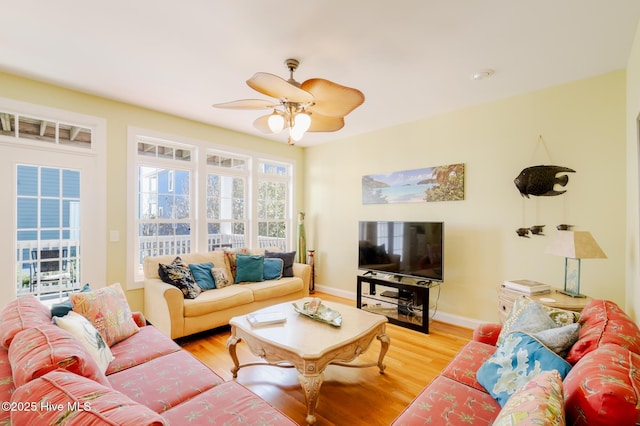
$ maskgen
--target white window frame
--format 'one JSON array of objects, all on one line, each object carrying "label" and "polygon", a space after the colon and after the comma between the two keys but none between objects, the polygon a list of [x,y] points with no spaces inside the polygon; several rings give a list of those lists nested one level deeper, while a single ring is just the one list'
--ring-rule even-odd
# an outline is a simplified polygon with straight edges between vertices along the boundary
[{"label": "white window frame", "polygon": [[[128,289],[144,288],[144,277],[142,267],[138,265],[136,257],[137,227],[137,189],[135,183],[137,179],[138,161],[137,144],[140,137],[165,141],[171,144],[189,146],[192,150],[191,156],[195,171],[191,176],[192,180],[190,192],[194,209],[195,230],[192,237],[192,251],[207,252],[207,227],[206,204],[206,178],[211,166],[207,165],[206,157],[208,152],[214,151],[248,158],[249,175],[247,179],[245,216],[248,226],[246,233],[249,248],[258,248],[257,215],[257,205],[254,201],[254,195],[260,177],[258,169],[261,160],[286,165],[289,171],[289,177],[279,177],[288,181],[287,190],[287,245],[292,251],[294,246],[294,225],[293,208],[295,204],[293,179],[296,165],[293,159],[275,157],[221,144],[156,131],[129,125],[127,154],[128,160],[127,179],[128,183],[127,226],[130,231],[127,235],[127,269]],[[269,174],[268,179],[277,177]]]},{"label": "white window frame", "polygon": [[[0,221],[0,234],[12,237],[4,239],[0,246],[0,256],[5,259],[15,259],[17,247],[16,236],[17,219],[16,214],[16,173],[18,164],[28,164],[81,170],[81,229],[80,244],[83,260],[80,267],[80,276],[83,282],[89,282],[95,288],[99,288],[107,284],[106,193],[107,186],[106,161],[107,121],[102,118],[59,109],[2,98],[0,98],[0,110],[26,116],[42,118],[51,122],[72,123],[92,131],[91,148],[46,142],[30,139],[19,139],[15,136],[0,135],[0,148],[4,152],[0,157],[0,179],[6,183],[0,195],[12,205],[7,206],[5,220]],[[6,281],[0,288],[0,305],[16,298],[17,292],[14,279]],[[11,276],[16,277],[16,262],[12,261]]]}]

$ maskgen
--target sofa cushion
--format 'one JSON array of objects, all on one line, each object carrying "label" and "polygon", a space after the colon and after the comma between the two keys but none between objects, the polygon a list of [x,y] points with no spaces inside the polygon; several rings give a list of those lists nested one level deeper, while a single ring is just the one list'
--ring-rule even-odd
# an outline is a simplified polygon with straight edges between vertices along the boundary
[{"label": "sofa cushion", "polygon": [[194,299],[203,291],[196,282],[188,265],[184,263],[178,255],[170,264],[164,264],[160,263],[158,269],[158,273],[162,281],[178,288],[183,294],[185,298]]},{"label": "sofa cushion", "polygon": [[264,280],[264,256],[260,255],[248,255],[238,254],[236,257],[236,266],[235,283],[248,282],[260,282]]},{"label": "sofa cushion", "polygon": [[109,375],[108,379],[113,388],[120,391],[135,401],[148,407],[156,412],[161,413],[223,382],[223,380],[210,369],[188,352],[180,350],[175,352],[159,357],[121,372]]},{"label": "sofa cushion", "polygon": [[408,426],[429,424],[446,426],[481,425],[491,425],[502,407],[487,393],[467,386],[444,376],[437,376],[392,423],[395,426]]},{"label": "sofa cushion", "polygon": [[158,357],[180,350],[180,347],[172,340],[168,338],[156,328],[152,326],[140,327],[140,331],[127,339],[116,344],[110,348],[115,358],[110,364],[106,372],[107,376],[149,361]]},{"label": "sofa cushion", "polygon": [[503,343],[498,346],[495,352],[480,368],[477,372],[477,381],[494,397],[502,407],[514,392],[532,378],[544,371],[558,370],[563,379],[571,369],[571,365],[530,335],[522,332],[513,332],[504,339]]},{"label": "sofa cushion", "polygon": [[83,377],[61,370],[53,371],[18,388],[12,396],[12,401],[22,403],[26,405],[33,404],[38,406],[42,403],[48,404],[48,409],[35,411],[19,410],[12,412],[11,419],[13,425],[52,425],[56,424],[93,425],[128,425],[132,426],[147,425],[162,425],[166,424],[160,415],[148,408],[133,401],[121,393]]},{"label": "sofa cushion", "polygon": [[75,293],[70,296],[74,311],[88,318],[94,326],[100,333],[109,347],[120,341],[121,341],[138,332],[139,328],[133,319],[127,300],[119,283],[115,284],[89,292],[85,292]]},{"label": "sofa cushion", "polygon": [[163,417],[172,425],[189,425],[196,419],[198,424],[233,425],[294,426],[298,425],[267,402],[249,390],[238,383],[233,381],[223,383],[208,390],[183,403],[169,409],[163,413]]},{"label": "sofa cushion", "polygon": [[537,332],[557,327],[557,325],[549,315],[542,305],[531,299],[523,296],[517,298],[503,325],[497,340],[497,345],[501,344],[507,335],[514,331],[531,332]]},{"label": "sofa cushion", "polygon": [[193,300],[189,299],[184,299],[184,318],[196,317],[214,312],[236,307],[240,305],[251,303],[254,301],[254,295],[250,288],[244,285],[234,285],[211,291],[203,292],[198,298]]},{"label": "sofa cushion", "polygon": [[450,378],[464,384],[485,392],[485,388],[477,381],[476,373],[482,364],[494,354],[496,347],[483,343],[475,341],[471,341],[466,344],[446,367],[441,374],[446,377]]},{"label": "sofa cushion", "polygon": [[[225,268],[230,275],[228,263],[224,251],[216,250],[215,251],[180,254],[181,259],[187,264],[193,263],[196,264],[200,263],[211,262],[217,267]],[[158,271],[160,263],[165,264],[170,264],[176,256],[174,255],[163,255],[159,256],[148,256],[143,259],[143,270],[145,278],[149,278],[160,279]]]},{"label": "sofa cushion", "polygon": [[60,317],[54,317],[54,321],[56,325],[72,334],[86,348],[98,365],[103,373],[106,371],[110,363],[114,358],[111,351],[99,332],[95,328],[87,318],[71,310],[67,315]]},{"label": "sofa cushion", "polygon": [[16,334],[24,329],[40,325],[51,323],[51,313],[48,307],[42,303],[34,295],[26,295],[18,298],[8,303],[0,313],[0,346],[5,349],[8,349],[12,339]]},{"label": "sofa cushion", "polygon": [[283,274],[283,270],[284,262],[282,259],[276,258],[264,258],[264,274],[263,276],[264,280],[276,280],[282,278]]},{"label": "sofa cushion", "polygon": [[211,290],[216,288],[215,282],[213,277],[211,271],[214,266],[213,262],[204,262],[206,263],[194,264],[189,264],[189,268],[198,286],[203,290]]},{"label": "sofa cushion", "polygon": [[286,252],[277,252],[266,250],[264,254],[265,258],[278,258],[282,259],[284,263],[283,268],[283,277],[294,277],[293,270],[293,264],[295,260],[296,251]]},{"label": "sofa cushion", "polygon": [[571,348],[566,358],[568,362],[575,364],[585,355],[598,347],[607,343],[612,343],[627,348],[636,354],[640,354],[640,329],[625,312],[620,309],[618,305],[613,302],[604,300],[591,300],[583,310],[581,316],[581,327],[578,340]]},{"label": "sofa cushion", "polygon": [[9,349],[9,358],[12,369],[13,380],[16,386],[19,387],[53,370],[64,369],[108,386],[110,385],[104,374],[93,358],[79,341],[68,332],[52,324],[47,324],[23,330],[15,336]]},{"label": "sofa cushion", "polygon": [[[4,349],[0,348],[0,401],[5,402],[11,400],[11,394],[15,391],[15,387],[13,381],[11,365],[9,359],[8,351]],[[10,410],[0,410],[0,425],[9,425]]]},{"label": "sofa cushion", "polygon": [[259,301],[271,299],[297,292],[299,292],[304,286],[303,280],[297,277],[290,278],[282,278],[278,280],[272,280],[259,283],[254,283],[246,284],[252,291],[254,300]]},{"label": "sofa cushion", "polygon": [[496,419],[492,426],[529,426],[540,425],[565,426],[565,415],[562,380],[558,372],[554,370],[540,373],[515,392],[508,400]]},{"label": "sofa cushion", "polygon": [[585,355],[572,369],[564,380],[565,406],[568,425],[631,425],[640,423],[640,355],[635,354],[627,349],[614,344],[606,344]]}]

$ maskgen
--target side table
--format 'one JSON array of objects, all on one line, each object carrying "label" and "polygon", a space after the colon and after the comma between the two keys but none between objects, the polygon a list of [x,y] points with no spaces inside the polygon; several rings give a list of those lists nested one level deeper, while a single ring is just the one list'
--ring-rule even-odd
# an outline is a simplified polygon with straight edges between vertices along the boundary
[{"label": "side table", "polygon": [[[552,288],[550,293],[531,295],[527,295],[524,293],[508,289],[501,285],[498,289],[499,313],[500,322],[503,323],[511,309],[516,298],[522,295],[525,295],[543,305],[560,309],[579,312],[593,299],[589,297],[576,298],[560,293],[558,289]],[[553,302],[549,300],[553,298]]]}]

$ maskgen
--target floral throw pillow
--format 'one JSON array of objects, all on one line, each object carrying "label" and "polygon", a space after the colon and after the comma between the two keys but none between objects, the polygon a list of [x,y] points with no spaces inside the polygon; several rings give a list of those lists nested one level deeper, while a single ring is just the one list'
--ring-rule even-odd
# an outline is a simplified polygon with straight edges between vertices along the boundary
[{"label": "floral throw pillow", "polygon": [[557,370],[544,372],[533,378],[511,396],[506,403],[495,420],[492,426],[509,426],[542,425],[565,426],[565,415],[562,379]]},{"label": "floral throw pillow", "polygon": [[189,267],[189,265],[185,264],[179,256],[175,258],[171,264],[159,264],[158,273],[163,282],[170,284],[181,290],[185,298],[194,299],[201,294],[202,290],[197,284]]},{"label": "floral throw pillow", "polygon": [[215,267],[211,269],[211,273],[215,282],[215,286],[217,289],[225,287],[233,284],[229,278],[224,268],[217,268]]},{"label": "floral throw pillow", "polygon": [[90,320],[93,325],[100,333],[106,344],[110,347],[119,342],[138,332],[139,328],[133,319],[131,311],[123,291],[119,283],[89,292],[82,292],[70,294],[70,298],[74,311]]},{"label": "floral throw pillow", "polygon": [[514,394],[516,390],[544,371],[557,370],[563,380],[570,371],[571,365],[562,358],[531,336],[522,332],[513,332],[504,339],[503,343],[498,346],[494,354],[484,362],[477,372],[477,380],[496,400],[503,407],[510,396]]}]

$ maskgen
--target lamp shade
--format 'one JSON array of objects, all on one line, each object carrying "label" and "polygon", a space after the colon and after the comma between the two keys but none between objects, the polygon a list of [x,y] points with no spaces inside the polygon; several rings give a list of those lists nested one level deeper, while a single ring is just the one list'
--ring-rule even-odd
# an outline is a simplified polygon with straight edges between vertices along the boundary
[{"label": "lamp shade", "polygon": [[546,249],[544,253],[560,256],[567,258],[579,259],[602,258],[607,258],[607,257],[589,231],[558,231],[549,245]]}]

